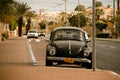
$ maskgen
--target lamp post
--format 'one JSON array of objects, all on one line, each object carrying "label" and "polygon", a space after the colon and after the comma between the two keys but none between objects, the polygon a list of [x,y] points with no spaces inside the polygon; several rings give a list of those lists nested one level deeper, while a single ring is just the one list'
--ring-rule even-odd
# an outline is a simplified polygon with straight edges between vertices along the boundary
[{"label": "lamp post", "polygon": [[80,3],[80,0],[78,0],[78,27],[80,27],[80,5],[79,7]]},{"label": "lamp post", "polygon": [[67,21],[66,16],[67,18],[66,13],[66,1],[68,0],[64,0],[64,5],[65,11],[63,12],[65,12],[64,16],[65,14],[64,21],[64,22],[65,27],[67,25]]},{"label": "lamp post", "polygon": [[96,11],[96,10],[95,6],[96,8],[95,4],[96,0],[93,0],[93,4],[92,2],[93,8],[93,18],[92,19],[93,23],[92,21],[93,31],[93,48],[92,61],[92,67],[94,72],[96,69],[96,39],[95,41],[96,33],[96,23],[95,25],[96,21],[96,17],[95,19]]},{"label": "lamp post", "polygon": [[115,13],[116,15],[115,10],[115,0],[113,0],[113,21],[114,19],[113,25],[114,31],[115,33]]}]

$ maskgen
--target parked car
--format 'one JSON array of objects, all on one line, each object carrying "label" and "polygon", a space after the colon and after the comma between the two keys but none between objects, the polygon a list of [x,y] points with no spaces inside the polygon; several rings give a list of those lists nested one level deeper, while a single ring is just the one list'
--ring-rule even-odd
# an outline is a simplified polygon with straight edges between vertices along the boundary
[{"label": "parked car", "polygon": [[45,38],[45,32],[38,32],[38,36],[44,36]]},{"label": "parked car", "polygon": [[52,66],[54,62],[58,64],[68,64],[66,63],[71,64],[82,65],[82,66],[87,68],[90,69],[92,68],[92,49],[90,47],[89,48],[87,44],[89,41],[88,37],[86,33],[86,32],[79,28],[73,27],[59,27],[55,29],[51,32],[50,39],[47,46],[46,47],[46,66]]},{"label": "parked car", "polygon": [[38,38],[38,35],[37,30],[29,30],[27,34],[27,38]]}]

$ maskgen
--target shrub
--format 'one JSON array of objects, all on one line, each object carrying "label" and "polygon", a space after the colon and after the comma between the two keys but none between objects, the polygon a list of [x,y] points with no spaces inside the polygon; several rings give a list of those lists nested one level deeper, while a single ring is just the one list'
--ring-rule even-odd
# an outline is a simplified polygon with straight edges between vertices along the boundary
[{"label": "shrub", "polygon": [[9,37],[8,33],[5,32],[1,34],[3,38],[7,39]]},{"label": "shrub", "polygon": [[109,33],[99,33],[95,36],[97,36],[97,38],[108,38],[109,37]]}]

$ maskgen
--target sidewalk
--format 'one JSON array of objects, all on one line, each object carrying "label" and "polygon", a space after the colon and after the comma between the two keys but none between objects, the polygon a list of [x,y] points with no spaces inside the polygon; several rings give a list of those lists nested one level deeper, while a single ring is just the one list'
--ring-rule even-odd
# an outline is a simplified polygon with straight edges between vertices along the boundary
[{"label": "sidewalk", "polygon": [[33,66],[32,63],[30,56],[28,53],[28,47],[25,39],[21,37],[22,38],[11,38],[5,41],[1,42],[0,43],[0,80],[120,80],[120,75],[117,74],[111,71],[104,70],[98,70],[94,71],[86,69],[74,68],[52,67],[40,66]]}]

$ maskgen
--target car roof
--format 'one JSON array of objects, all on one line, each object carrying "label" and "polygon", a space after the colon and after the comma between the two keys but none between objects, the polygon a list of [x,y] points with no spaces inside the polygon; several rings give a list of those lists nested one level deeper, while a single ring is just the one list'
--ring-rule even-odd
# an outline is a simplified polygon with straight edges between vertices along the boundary
[{"label": "car roof", "polygon": [[34,29],[30,29],[32,30],[28,30],[31,31],[38,31]]},{"label": "car roof", "polygon": [[80,28],[76,27],[68,26],[64,26],[62,27],[58,27],[54,29],[53,28],[53,32],[57,30],[64,29],[72,29],[79,30],[83,32],[84,32],[84,30]]}]

